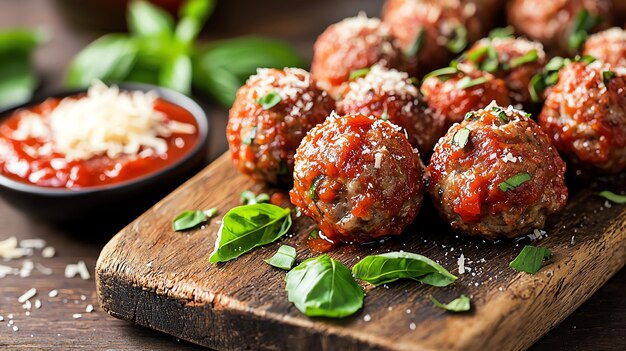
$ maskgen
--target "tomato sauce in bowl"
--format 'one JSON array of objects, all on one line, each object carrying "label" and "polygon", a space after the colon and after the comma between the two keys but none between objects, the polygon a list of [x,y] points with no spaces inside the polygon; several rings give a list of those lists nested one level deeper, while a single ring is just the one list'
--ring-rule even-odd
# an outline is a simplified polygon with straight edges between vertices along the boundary
[{"label": "tomato sauce in bowl", "polygon": [[[0,173],[8,178],[21,182],[44,187],[77,189],[82,188],[103,186],[127,181],[145,176],[174,164],[190,152],[198,142],[198,125],[194,116],[184,108],[159,98],[154,101],[154,109],[164,114],[167,121],[175,121],[195,127],[195,133],[173,133],[164,139],[167,144],[167,152],[159,154],[150,151],[146,148],[141,148],[138,154],[120,154],[113,157],[99,155],[86,159],[66,159],[63,154],[53,150],[48,153],[41,154],[36,151],[46,147],[51,141],[31,136],[23,137],[16,136],[19,124],[26,115],[34,113],[45,119],[59,104],[61,100],[56,98],[49,98],[40,104],[14,112],[0,123]],[[77,95],[76,99],[85,98]]]}]

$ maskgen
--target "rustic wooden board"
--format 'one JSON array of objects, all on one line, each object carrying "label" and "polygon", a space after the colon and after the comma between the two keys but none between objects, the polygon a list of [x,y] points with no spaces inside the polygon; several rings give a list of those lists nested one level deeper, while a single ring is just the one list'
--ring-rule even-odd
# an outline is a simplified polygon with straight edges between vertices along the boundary
[{"label": "rustic wooden board", "polygon": [[[365,307],[353,316],[339,320],[306,317],[288,302],[284,288],[285,272],[271,267],[261,260],[273,254],[282,242],[297,247],[299,261],[315,255],[306,246],[306,236],[315,227],[308,218],[297,218],[292,228],[294,235],[223,264],[215,265],[207,263],[215,241],[221,215],[207,225],[189,232],[177,233],[170,229],[171,219],[182,210],[218,207],[222,214],[239,203],[239,194],[242,190],[267,191],[261,185],[252,183],[233,169],[228,152],[117,234],[104,248],[98,260],[96,271],[97,292],[102,308],[110,314],[199,344],[218,349],[358,350],[454,350],[525,349],[579,306],[626,263],[626,205],[605,207],[603,199],[592,194],[599,189],[618,191],[626,187],[626,177],[622,175],[610,180],[600,180],[573,195],[566,209],[547,224],[548,237],[536,243],[554,251],[553,259],[536,276],[520,273],[507,266],[526,242],[502,241],[493,243],[456,236],[437,217],[431,206],[425,206],[418,218],[403,236],[378,245],[342,247],[330,254],[350,267],[365,255],[400,250],[420,253],[438,261],[456,274],[458,256],[463,253],[472,272],[461,275],[455,284],[445,288],[435,288],[408,281],[377,288],[366,286]],[[428,299],[431,294],[447,302],[462,293],[472,296],[473,311],[463,314],[450,314],[433,307]]]}]

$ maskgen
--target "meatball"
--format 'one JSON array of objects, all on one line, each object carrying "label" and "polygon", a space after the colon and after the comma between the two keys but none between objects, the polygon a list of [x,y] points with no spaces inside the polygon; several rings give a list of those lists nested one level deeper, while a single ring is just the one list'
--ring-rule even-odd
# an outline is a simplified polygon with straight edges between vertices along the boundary
[{"label": "meatball", "polygon": [[311,128],[324,121],[326,117],[335,107],[334,100],[324,91],[319,88],[306,71],[296,68],[285,68],[284,70],[270,69],[258,69],[257,74],[250,77],[244,86],[238,90],[235,101],[229,112],[229,118],[227,126],[227,137],[232,159],[236,169],[258,181],[265,181],[272,184],[287,184],[292,180],[293,158],[296,150],[302,139]]},{"label": "meatball", "polygon": [[401,68],[403,64],[403,58],[400,50],[386,25],[382,24],[378,18],[368,18],[361,13],[359,16],[345,19],[328,27],[318,38],[315,43],[311,71],[312,76],[318,81],[320,85],[335,97],[341,84],[349,80],[351,73],[378,63],[383,66],[393,68]]},{"label": "meatball", "polygon": [[454,125],[436,146],[427,171],[429,178],[429,190],[435,206],[442,217],[449,222],[452,228],[467,234],[481,236],[488,239],[520,236],[532,229],[544,227],[547,216],[563,208],[567,200],[567,189],[564,184],[565,165],[548,137],[528,115],[511,107],[502,108],[493,103],[483,109],[471,112],[463,122]]},{"label": "meatball", "polygon": [[583,54],[591,56],[601,61],[614,66],[622,66],[626,67],[626,30],[617,27],[616,27],[591,35],[586,42],[584,46]]},{"label": "meatball", "polygon": [[444,132],[442,119],[437,118],[427,109],[417,88],[406,73],[391,69],[391,70],[375,65],[366,75],[350,82],[342,89],[342,98],[336,103],[339,114],[357,114],[372,115],[389,121],[406,129],[411,144],[419,150],[421,155],[430,155],[435,143]]},{"label": "meatball", "polygon": [[558,150],[581,170],[603,173],[618,173],[626,169],[626,68],[613,68],[609,65],[596,61],[589,64],[581,62],[574,62],[560,70],[558,81],[549,94],[539,117],[539,124],[552,139]]},{"label": "meatball", "polygon": [[399,235],[415,218],[421,206],[425,189],[423,181],[423,169],[418,150],[413,148],[399,126],[375,117],[358,114],[340,117],[334,113],[322,124],[312,129],[303,140],[295,155],[294,186],[290,193],[291,202],[316,221],[325,238],[332,242],[366,242],[386,235]]},{"label": "meatball", "polygon": [[509,93],[504,81],[486,72],[476,70],[468,72],[459,71],[450,67],[438,71],[443,73],[432,72],[424,81],[420,89],[428,106],[443,122],[446,130],[453,124],[462,121],[466,113],[484,107],[494,100],[500,105],[510,105]]},{"label": "meatball", "polygon": [[420,76],[445,65],[457,54],[463,50],[467,43],[477,40],[485,34],[487,28],[481,19],[475,15],[477,8],[475,1],[445,0],[387,0],[383,9],[383,20],[390,28],[393,35],[397,38],[401,48],[410,59],[409,63]]},{"label": "meatball", "polygon": [[513,0],[508,3],[507,14],[509,24],[513,25],[518,33],[541,42],[551,54],[571,54],[576,52],[581,48],[587,33],[604,28],[611,22],[610,10],[611,6],[610,0]]},{"label": "meatball", "polygon": [[546,56],[542,44],[522,38],[507,37],[505,38],[482,39],[476,43],[463,55],[458,64],[462,70],[467,71],[476,69],[486,71],[504,80],[509,91],[510,99],[512,103],[521,105],[528,108],[533,106],[531,96],[528,89],[529,83],[534,75],[540,73],[546,62]]}]

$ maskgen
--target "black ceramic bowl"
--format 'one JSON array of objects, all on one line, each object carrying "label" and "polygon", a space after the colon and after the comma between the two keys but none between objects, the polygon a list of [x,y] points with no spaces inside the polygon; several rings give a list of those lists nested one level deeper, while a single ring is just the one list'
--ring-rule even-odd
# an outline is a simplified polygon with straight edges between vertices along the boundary
[{"label": "black ceramic bowl", "polygon": [[[0,174],[0,196],[16,208],[34,217],[54,222],[66,223],[88,219],[99,219],[99,221],[108,222],[124,217],[134,216],[142,212],[203,167],[206,161],[209,127],[207,118],[202,108],[190,98],[178,92],[146,84],[119,83],[119,89],[129,91],[155,91],[161,99],[182,107],[191,113],[197,121],[199,134],[197,145],[186,155],[176,162],[155,172],[123,182],[108,185],[78,189],[56,188],[45,187],[19,182]],[[75,90],[40,98],[36,98],[24,104],[0,111],[0,122],[9,116],[16,110],[38,104],[50,97],[62,98],[87,92],[85,90]]]}]

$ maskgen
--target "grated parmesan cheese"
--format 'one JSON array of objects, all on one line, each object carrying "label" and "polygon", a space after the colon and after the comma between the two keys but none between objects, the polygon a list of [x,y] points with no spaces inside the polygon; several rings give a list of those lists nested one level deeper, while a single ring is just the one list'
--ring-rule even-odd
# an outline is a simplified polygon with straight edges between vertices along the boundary
[{"label": "grated parmesan cheese", "polygon": [[146,93],[139,91],[128,92],[119,90],[117,86],[107,87],[104,83],[97,81],[89,88],[86,96],[78,99],[73,97],[64,98],[57,107],[43,115],[26,112],[12,136],[16,139],[36,138],[47,142],[35,152],[42,155],[53,151],[64,155],[66,160],[88,159],[102,154],[112,158],[122,154],[136,155],[142,150],[151,149],[159,155],[165,154],[169,148],[165,139],[174,133],[191,134],[195,132],[195,126],[189,124],[168,120],[164,114],[154,109],[154,104],[158,96],[153,92]]}]

